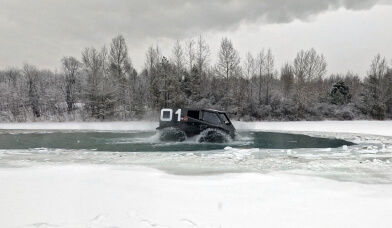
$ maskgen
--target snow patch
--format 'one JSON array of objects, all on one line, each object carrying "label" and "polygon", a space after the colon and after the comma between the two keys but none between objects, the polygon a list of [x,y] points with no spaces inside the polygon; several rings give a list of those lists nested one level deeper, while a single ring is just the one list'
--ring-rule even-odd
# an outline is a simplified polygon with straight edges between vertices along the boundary
[{"label": "snow patch", "polygon": [[[173,228],[200,227],[317,227],[321,224],[326,227],[389,227],[391,222],[387,219],[392,209],[391,185],[369,185],[350,182],[341,182],[315,177],[281,174],[240,173],[236,174],[196,176],[179,176],[166,174],[157,170],[140,167],[93,165],[47,166],[19,169],[2,169],[0,173],[0,227],[169,227]],[[308,166],[309,170],[321,170],[316,161]],[[372,160],[372,164],[383,164],[378,160]],[[298,219],[303,217],[306,213],[306,220]]]}]

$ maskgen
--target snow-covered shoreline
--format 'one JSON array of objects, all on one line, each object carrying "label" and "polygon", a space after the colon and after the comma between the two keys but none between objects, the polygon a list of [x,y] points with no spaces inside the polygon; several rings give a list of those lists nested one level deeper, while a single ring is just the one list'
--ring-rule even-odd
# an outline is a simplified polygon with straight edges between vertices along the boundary
[{"label": "snow-covered shoreline", "polygon": [[143,121],[131,121],[127,122],[41,122],[19,123],[0,123],[0,129],[7,130],[86,130],[109,131],[148,131],[155,130],[157,126],[158,128],[159,122]]},{"label": "snow-covered shoreline", "polygon": [[341,133],[366,134],[371,135],[392,136],[392,121],[367,121],[309,121],[287,122],[234,122],[235,126],[240,130],[242,129],[249,130],[280,131],[281,132],[318,132]]}]

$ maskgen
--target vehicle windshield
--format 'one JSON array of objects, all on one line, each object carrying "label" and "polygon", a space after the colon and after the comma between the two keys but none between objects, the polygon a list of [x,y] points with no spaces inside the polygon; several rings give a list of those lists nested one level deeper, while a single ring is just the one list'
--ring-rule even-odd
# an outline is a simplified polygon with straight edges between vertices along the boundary
[{"label": "vehicle windshield", "polygon": [[225,113],[219,113],[220,116],[222,120],[225,124],[229,124],[230,122]]}]

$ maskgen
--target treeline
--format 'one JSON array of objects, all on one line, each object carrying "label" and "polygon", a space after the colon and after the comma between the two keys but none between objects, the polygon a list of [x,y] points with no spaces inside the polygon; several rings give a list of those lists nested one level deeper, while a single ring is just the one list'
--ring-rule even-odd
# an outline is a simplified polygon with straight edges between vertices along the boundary
[{"label": "treeline", "polygon": [[152,46],[146,51],[144,68],[139,73],[134,69],[124,37],[120,35],[111,40],[110,45],[101,48],[89,47],[83,50],[80,58],[69,56],[62,58],[60,71],[42,70],[26,62],[21,69],[13,67],[0,71],[0,118],[2,122],[92,120],[125,120],[157,118],[160,108],[190,107],[218,109],[238,114],[233,118],[245,120],[311,120],[334,119],[344,120],[359,119],[384,119],[392,117],[392,69],[385,58],[378,55],[372,60],[366,77],[362,78],[352,73],[327,76],[327,62],[323,55],[318,53],[313,49],[299,51],[293,62],[288,62],[279,68],[275,65],[274,56],[271,49],[261,50],[254,56],[248,52],[242,62],[239,53],[228,38],[222,38],[217,59],[213,64],[209,46],[202,36],[197,38],[175,43],[171,52],[164,56],[159,47]]}]

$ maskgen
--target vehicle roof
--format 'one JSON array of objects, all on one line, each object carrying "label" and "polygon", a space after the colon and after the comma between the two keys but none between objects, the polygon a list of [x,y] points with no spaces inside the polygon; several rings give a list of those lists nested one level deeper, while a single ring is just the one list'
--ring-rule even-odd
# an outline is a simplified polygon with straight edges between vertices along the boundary
[{"label": "vehicle roof", "polygon": [[183,109],[190,110],[194,110],[207,111],[216,112],[223,113],[227,113],[224,111],[216,110],[212,109],[208,109],[196,108],[185,108]]}]

